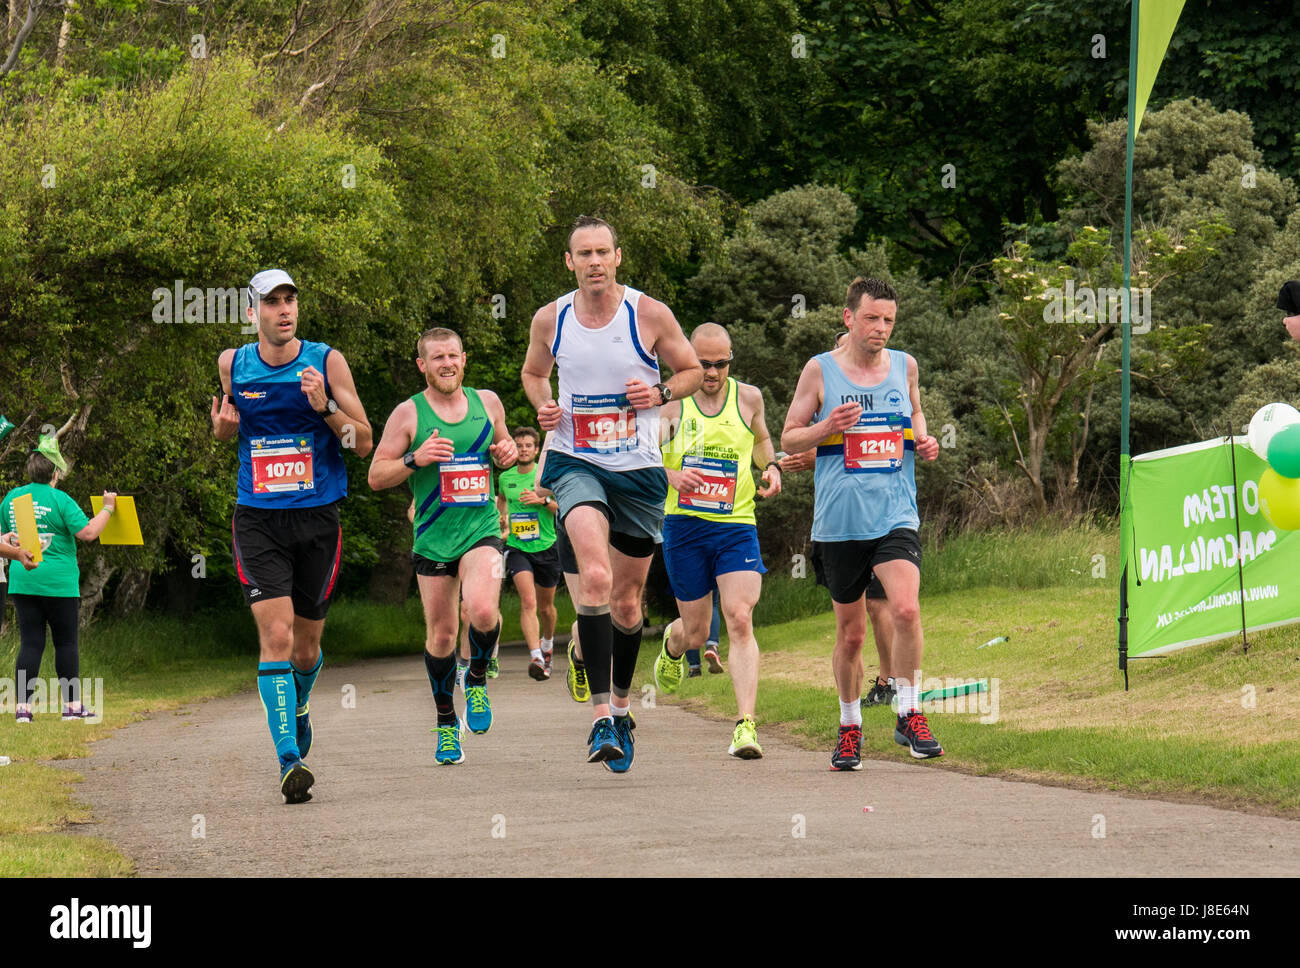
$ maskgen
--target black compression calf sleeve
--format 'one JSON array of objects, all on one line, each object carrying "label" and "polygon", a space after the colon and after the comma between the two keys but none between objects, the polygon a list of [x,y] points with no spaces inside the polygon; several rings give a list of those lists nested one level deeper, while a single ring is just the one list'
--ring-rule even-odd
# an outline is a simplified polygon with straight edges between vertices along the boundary
[{"label": "black compression calf sleeve", "polygon": [[629,694],[642,638],[643,622],[638,621],[634,629],[626,629],[612,622],[612,692],[615,697],[626,698]]},{"label": "black compression calf sleeve", "polygon": [[577,621],[584,662],[593,705],[607,704],[609,700],[613,630],[608,606],[579,606],[577,608]]},{"label": "black compression calf sleeve", "polygon": [[480,632],[471,623],[468,634],[471,656],[469,664],[468,680],[471,685],[484,685],[486,681],[486,670],[493,653],[500,631],[500,622],[496,626],[487,632]]},{"label": "black compression calf sleeve", "polygon": [[432,688],[438,715],[438,725],[449,725],[455,722],[454,694],[456,674],[456,662],[454,654],[439,658],[433,656],[426,650],[424,654],[426,668]]}]

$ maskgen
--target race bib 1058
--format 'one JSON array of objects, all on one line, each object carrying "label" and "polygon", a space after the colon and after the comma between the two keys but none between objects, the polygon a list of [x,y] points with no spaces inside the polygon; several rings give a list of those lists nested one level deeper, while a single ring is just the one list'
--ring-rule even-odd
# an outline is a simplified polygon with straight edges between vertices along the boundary
[{"label": "race bib 1058", "polygon": [[458,454],[448,461],[441,462],[439,466],[440,482],[440,503],[444,506],[471,507],[489,504],[490,482],[491,476],[487,458],[479,454]]}]

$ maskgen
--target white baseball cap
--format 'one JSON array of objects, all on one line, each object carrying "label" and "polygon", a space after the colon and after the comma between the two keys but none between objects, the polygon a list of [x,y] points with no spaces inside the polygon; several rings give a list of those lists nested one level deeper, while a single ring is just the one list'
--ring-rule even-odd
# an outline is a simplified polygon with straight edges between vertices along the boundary
[{"label": "white baseball cap", "polygon": [[282,269],[268,269],[254,275],[250,281],[249,288],[259,297],[265,297],[278,287],[285,285],[292,287],[296,292],[298,288],[289,275]]}]

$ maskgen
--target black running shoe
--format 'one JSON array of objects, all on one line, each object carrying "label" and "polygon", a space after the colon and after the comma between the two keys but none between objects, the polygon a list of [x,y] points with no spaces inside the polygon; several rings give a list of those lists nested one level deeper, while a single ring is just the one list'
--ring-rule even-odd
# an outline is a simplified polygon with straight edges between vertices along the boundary
[{"label": "black running shoe", "polygon": [[862,701],[862,706],[866,707],[880,705],[887,705],[891,703],[896,695],[896,690],[887,683],[882,683],[877,679]]},{"label": "black running shoe", "polygon": [[837,746],[831,761],[831,770],[836,771],[861,770],[860,748],[862,733],[860,725],[840,725]]},{"label": "black running shoe", "polygon": [[905,716],[898,716],[894,741],[900,745],[908,746],[912,757],[922,759],[938,757],[943,755],[943,750],[938,741],[934,739],[924,715],[916,710]]}]

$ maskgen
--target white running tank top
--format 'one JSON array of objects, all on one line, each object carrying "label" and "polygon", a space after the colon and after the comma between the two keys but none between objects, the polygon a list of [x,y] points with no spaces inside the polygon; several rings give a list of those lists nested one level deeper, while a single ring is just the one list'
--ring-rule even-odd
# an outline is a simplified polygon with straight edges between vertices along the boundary
[{"label": "white running tank top", "polygon": [[573,304],[577,289],[557,299],[557,323],[551,351],[558,367],[560,420],[551,448],[615,472],[663,466],[659,443],[659,407],[633,411],[626,400],[626,381],[636,378],[653,387],[661,380],[657,357],[646,351],[638,330],[637,309],[641,292],[625,285],[624,299],[609,322],[596,330],[579,324]]}]

